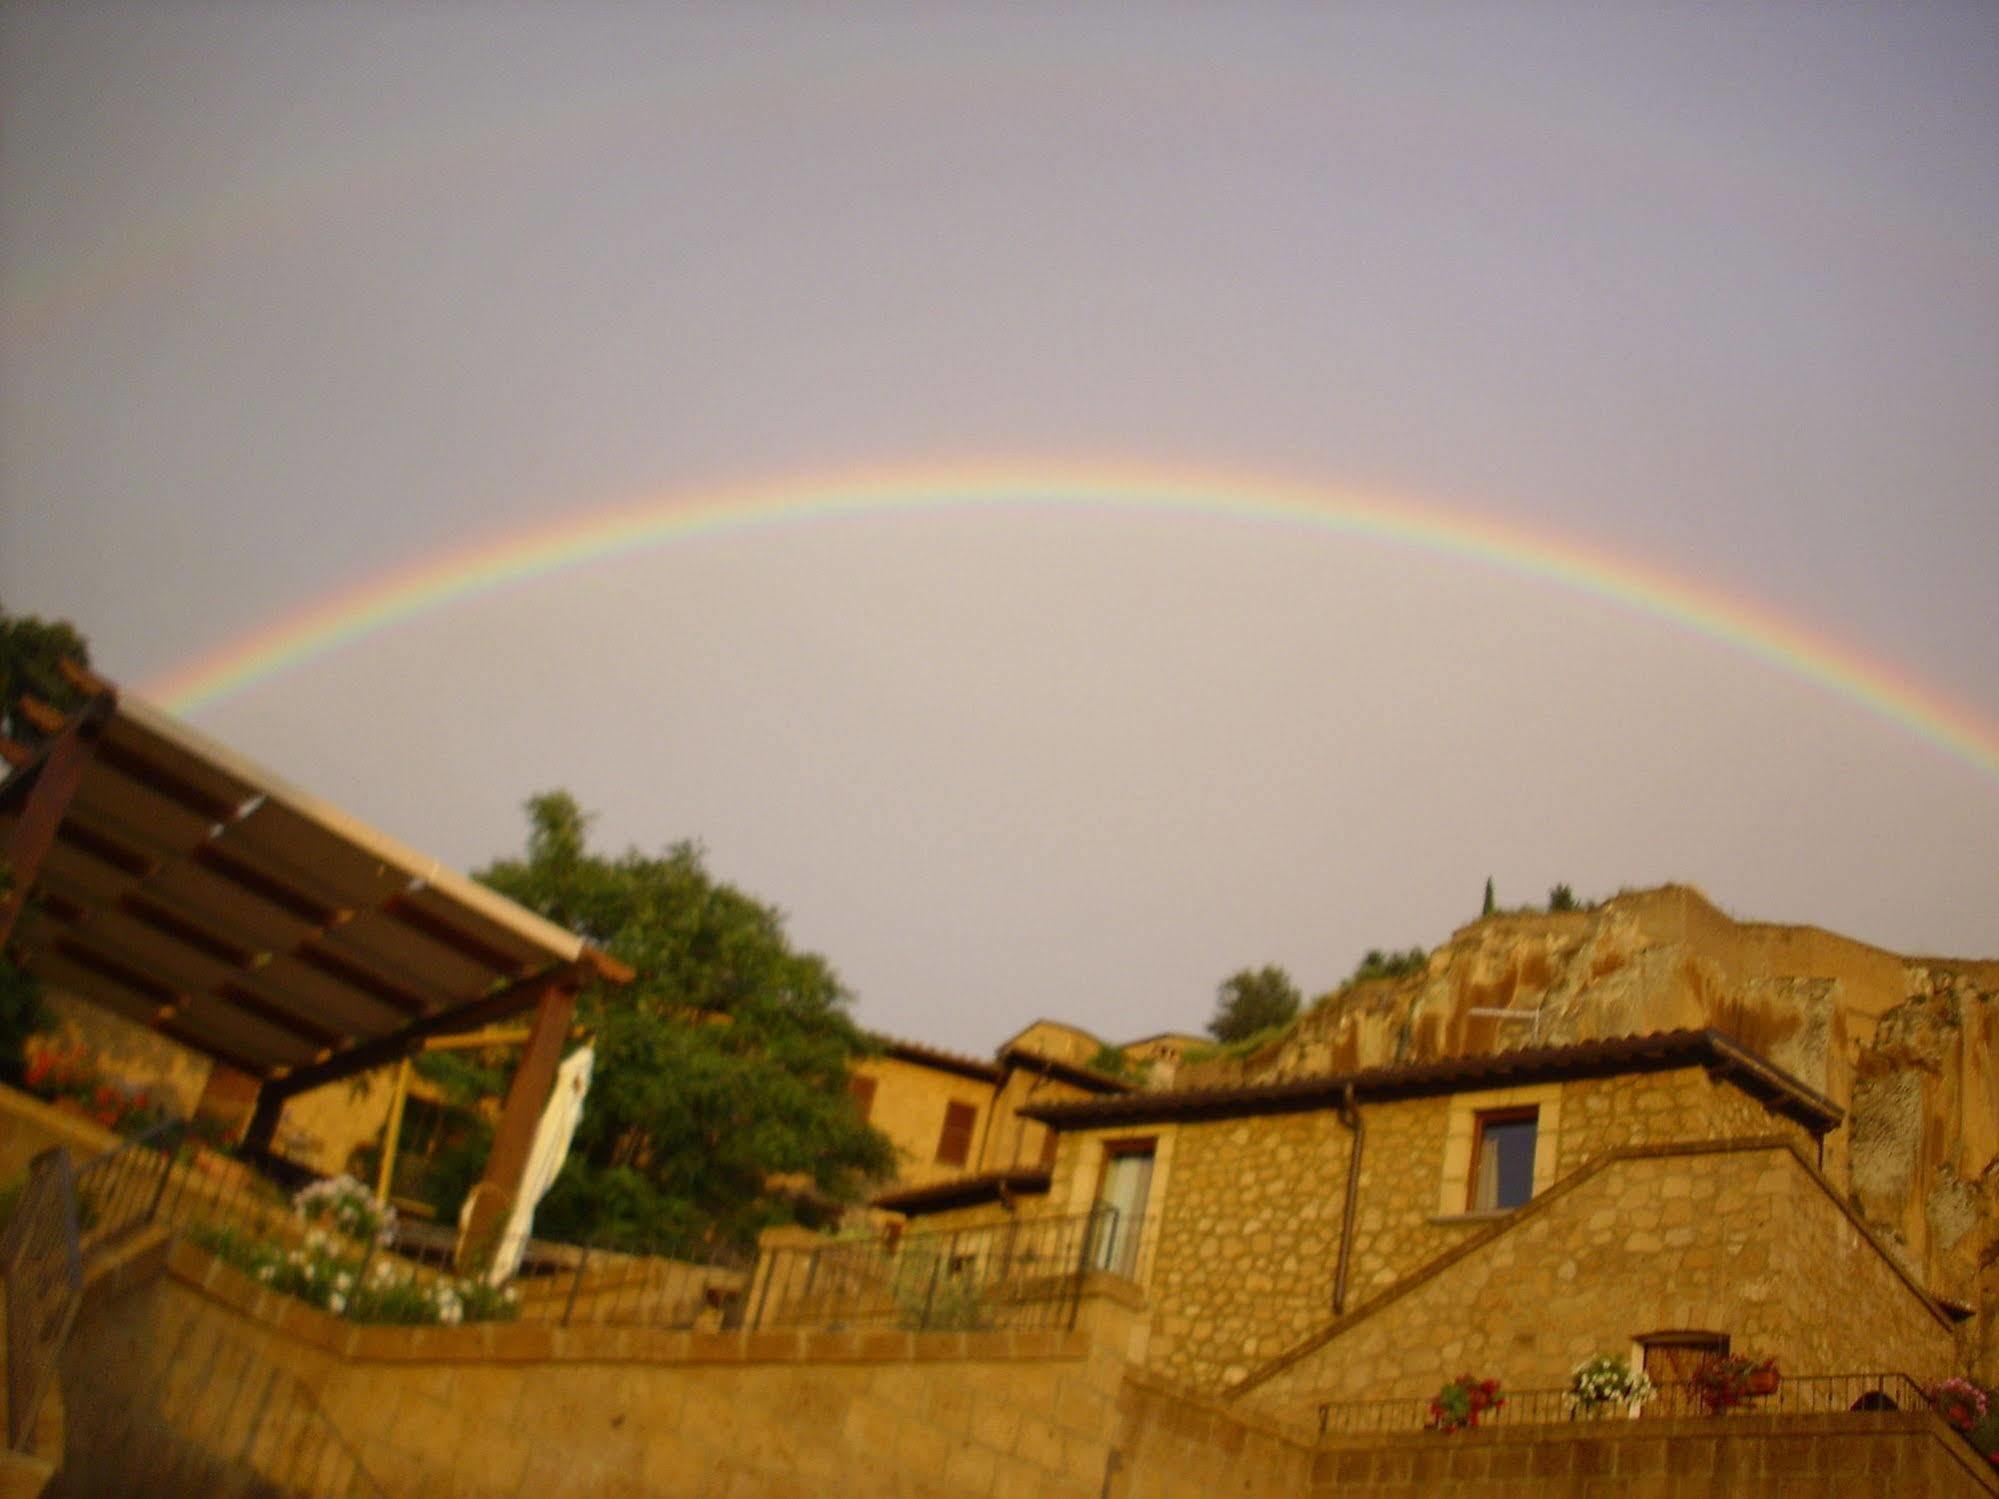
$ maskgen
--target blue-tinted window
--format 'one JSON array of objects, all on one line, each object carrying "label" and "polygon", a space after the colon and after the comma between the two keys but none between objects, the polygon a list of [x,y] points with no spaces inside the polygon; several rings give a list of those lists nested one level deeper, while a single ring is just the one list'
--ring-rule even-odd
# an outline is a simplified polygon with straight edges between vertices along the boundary
[{"label": "blue-tinted window", "polygon": [[1522,1205],[1532,1197],[1538,1122],[1537,1110],[1479,1116],[1471,1209],[1478,1211],[1504,1210]]}]

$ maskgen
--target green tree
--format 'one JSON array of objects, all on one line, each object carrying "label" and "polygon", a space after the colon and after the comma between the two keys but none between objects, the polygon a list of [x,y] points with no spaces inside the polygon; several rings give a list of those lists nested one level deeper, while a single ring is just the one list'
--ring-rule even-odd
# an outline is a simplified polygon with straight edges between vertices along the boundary
[{"label": "green tree", "polygon": [[[22,696],[33,696],[64,712],[83,701],[84,697],[61,673],[59,663],[66,658],[83,667],[89,664],[89,645],[71,623],[50,622],[31,616],[11,616],[0,606],[0,736],[34,747],[45,737],[18,709]],[[0,951],[0,1080],[17,1082],[22,1074],[26,1041],[50,1023],[39,981],[11,960],[15,954]],[[13,890],[14,873],[0,861],[0,901]]]},{"label": "green tree", "polygon": [[1481,916],[1492,916],[1496,910],[1494,882],[1489,875],[1485,883],[1483,904]]},{"label": "green tree", "polygon": [[1347,981],[1350,984],[1373,980],[1406,977],[1423,972],[1427,968],[1428,954],[1421,946],[1413,946],[1409,950],[1386,952],[1374,948],[1367,952]]},{"label": "green tree", "polygon": [[1273,964],[1257,970],[1242,969],[1218,986],[1216,1010],[1206,1028],[1221,1043],[1237,1042],[1262,1031],[1289,1023],[1298,1013],[1302,997],[1286,971]]},{"label": "green tree", "polygon": [[1553,912],[1565,912],[1580,909],[1580,905],[1571,887],[1565,884],[1558,884],[1551,888],[1548,899],[1548,911]]},{"label": "green tree", "polygon": [[[823,958],[790,947],[778,912],[708,875],[698,849],[683,842],[656,856],[633,850],[613,859],[590,850],[587,817],[568,794],[555,791],[527,801],[530,829],[525,858],[499,860],[478,875],[484,882],[631,964],[638,976],[628,987],[592,990],[579,1008],[598,1046],[595,1078],[570,1157],[538,1216],[538,1228],[552,1236],[683,1249],[748,1248],[761,1226],[798,1218],[812,1196],[849,1202],[894,1168],[892,1147],[860,1119],[847,1090],[849,1062],[870,1047],[847,1013],[852,999]],[[814,1189],[803,1196],[773,1180],[785,1175]]]},{"label": "green tree", "polygon": [[46,621],[33,616],[10,616],[0,606],[0,735],[32,746],[44,737],[18,710],[22,696],[33,696],[65,712],[81,703],[83,696],[62,674],[59,663],[65,659],[85,668],[89,663],[88,643],[68,621]]}]

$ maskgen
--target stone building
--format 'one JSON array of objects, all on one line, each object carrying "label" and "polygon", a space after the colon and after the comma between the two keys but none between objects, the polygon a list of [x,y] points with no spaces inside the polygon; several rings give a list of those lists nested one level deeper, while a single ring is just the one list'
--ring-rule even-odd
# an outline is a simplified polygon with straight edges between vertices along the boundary
[{"label": "stone building", "polygon": [[[1146,1364],[1179,1382],[1302,1418],[1321,1403],[1425,1396],[1467,1367],[1527,1388],[1558,1388],[1578,1361],[1595,1353],[1629,1353],[1665,1380],[1692,1346],[1772,1356],[1794,1374],[1893,1369],[1931,1380],[1956,1371],[1962,1309],[1943,1306],[1914,1279],[1820,1170],[1827,1138],[1844,1120],[1836,1105],[1716,1031],[1685,1031],[1241,1086],[1141,1093],[1036,1107],[1031,1114],[1060,1133],[1047,1210],[1077,1214],[1105,1204],[1117,1213],[1098,1250],[1101,1267],[1128,1275],[1147,1297]],[[1846,1288],[1836,1307],[1824,1304],[1828,1281]]]},{"label": "stone building", "polygon": [[1999,963],[1900,957],[1818,929],[1735,922],[1689,889],[1667,886],[1573,913],[1496,915],[1459,931],[1414,976],[1354,986],[1320,1003],[1281,1040],[1248,1057],[1171,1057],[1176,1071],[1150,1085],[1045,1095],[1015,1107],[1016,1120],[1046,1129],[1045,1161],[938,1177],[881,1201],[934,1229],[1090,1218],[1090,1266],[1131,1280],[1144,1297],[1139,1363],[1177,1384],[1291,1419],[1336,1402],[1426,1396],[1467,1367],[1524,1388],[1559,1386],[1584,1356],[1627,1353],[1669,1381],[1714,1348],[1772,1357],[1794,1375],[1893,1370],[1927,1381],[1955,1373],[1999,1379],[1992,1329],[1999,1300]]}]

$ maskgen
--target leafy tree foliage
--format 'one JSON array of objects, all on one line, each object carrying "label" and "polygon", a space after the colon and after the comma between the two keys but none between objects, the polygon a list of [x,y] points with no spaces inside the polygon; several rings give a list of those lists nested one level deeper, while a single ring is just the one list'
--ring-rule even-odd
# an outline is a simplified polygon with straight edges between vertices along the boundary
[{"label": "leafy tree foliage", "polygon": [[1420,946],[1414,946],[1405,951],[1385,953],[1375,948],[1367,952],[1347,981],[1350,984],[1379,979],[1405,977],[1420,973],[1428,966],[1428,952]]},{"label": "leafy tree foliage", "polygon": [[1286,971],[1273,964],[1257,970],[1242,969],[1218,986],[1216,1011],[1206,1027],[1211,1035],[1224,1044],[1239,1041],[1259,1032],[1289,1023],[1298,1013],[1302,997]]},{"label": "leafy tree foliage", "polygon": [[33,616],[11,616],[0,606],[0,735],[33,746],[44,736],[19,712],[20,699],[29,694],[65,712],[79,704],[84,698],[61,674],[59,663],[66,658],[80,666],[89,666],[88,643],[68,621],[46,621]]},{"label": "leafy tree foliage", "polygon": [[1570,885],[1563,883],[1551,887],[1548,899],[1548,910],[1552,913],[1574,911],[1582,908]]},{"label": "leafy tree foliage", "polygon": [[[58,663],[67,657],[81,667],[89,664],[88,644],[70,623],[9,614],[0,607],[0,736],[33,746],[45,737],[19,711],[20,698],[29,694],[65,712],[82,701],[82,696],[61,674]],[[0,1080],[17,1081],[22,1073],[25,1042],[51,1022],[38,981],[0,952]],[[12,871],[0,866],[0,901],[12,892],[14,880]]]},{"label": "leafy tree foliage", "polygon": [[491,887],[584,936],[637,970],[634,984],[587,994],[580,1012],[597,1037],[596,1076],[571,1156],[537,1217],[538,1230],[555,1237],[700,1250],[750,1245],[759,1227],[798,1217],[805,1199],[772,1180],[783,1175],[832,1200],[850,1200],[894,1167],[891,1145],[861,1120],[847,1092],[848,1064],[870,1044],[848,1016],[851,998],[823,958],[791,949],[777,912],[707,874],[698,848],[681,842],[659,856],[632,851],[611,859],[588,847],[588,819],[568,793],[553,792],[528,800],[530,830],[525,858],[498,861],[478,875]]}]

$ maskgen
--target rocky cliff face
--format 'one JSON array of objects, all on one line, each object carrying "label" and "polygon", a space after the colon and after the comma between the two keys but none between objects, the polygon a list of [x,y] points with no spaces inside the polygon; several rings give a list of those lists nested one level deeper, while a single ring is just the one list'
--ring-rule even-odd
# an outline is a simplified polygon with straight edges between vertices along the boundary
[{"label": "rocky cliff face", "polygon": [[1358,985],[1321,1000],[1286,1037],[1250,1057],[1188,1068],[1179,1087],[1265,1080],[1683,1028],[1715,1027],[1740,1040],[1847,1110],[1847,1122],[1827,1139],[1826,1172],[1934,1295],[1980,1309],[1966,1333],[1968,1358],[1988,1382],[1999,1377],[1999,961],[1904,958],[1815,928],[1736,922],[1686,886],[1620,895],[1587,912],[1490,916],[1454,933],[1417,976]]}]

